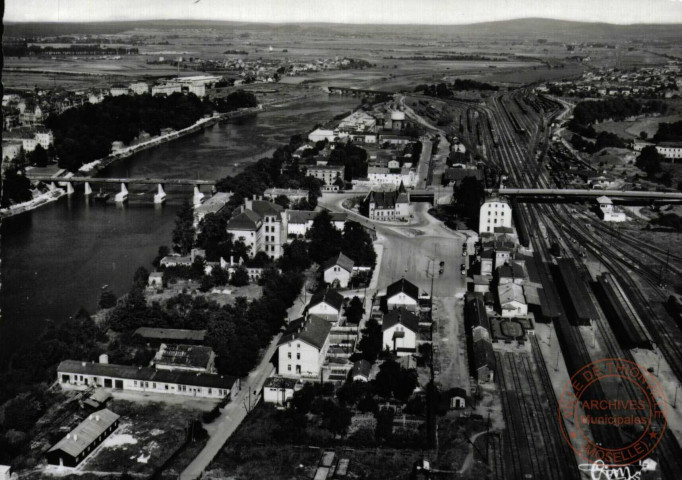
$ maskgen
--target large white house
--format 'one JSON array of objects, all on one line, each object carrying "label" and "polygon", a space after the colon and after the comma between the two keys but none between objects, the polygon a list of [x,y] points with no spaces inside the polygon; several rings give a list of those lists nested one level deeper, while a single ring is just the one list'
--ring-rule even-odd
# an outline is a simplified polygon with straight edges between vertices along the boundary
[{"label": "large white house", "polygon": [[479,225],[479,233],[494,233],[496,227],[503,227],[512,228],[512,211],[510,205],[505,199],[497,198],[493,198],[483,202],[480,208]]},{"label": "large white house", "polygon": [[417,338],[419,325],[419,320],[417,316],[409,311],[404,309],[397,309],[390,311],[383,316],[382,327],[383,349],[387,349],[393,352],[399,356],[404,356],[416,353]]},{"label": "large white house", "polygon": [[332,324],[321,318],[311,316],[306,319],[302,318],[291,322],[281,338],[278,347],[278,374],[283,377],[301,379],[313,381],[321,381],[322,367],[329,347]]},{"label": "large white house", "polygon": [[257,252],[265,252],[271,259],[278,259],[283,253],[283,246],[286,241],[286,218],[281,206],[271,202],[254,198],[246,199],[245,202],[227,224],[227,231],[232,234],[235,241],[241,240],[249,247],[250,255],[254,256]]},{"label": "large white house", "polygon": [[345,172],[345,166],[340,165],[318,165],[307,167],[306,172],[307,176],[311,176],[323,181],[327,185],[331,185],[339,178],[343,179]]},{"label": "large white house", "polygon": [[323,268],[323,274],[324,282],[333,286],[337,286],[343,288],[347,288],[349,284],[352,274],[354,265],[354,261],[342,253],[339,253],[337,256],[333,257],[326,262]]},{"label": "large white house", "polygon": [[400,221],[409,219],[409,196],[402,190],[402,185],[398,190],[385,192],[383,191],[371,191],[365,198],[363,202],[363,209],[370,220],[387,221]]},{"label": "large white house", "polygon": [[398,309],[403,308],[412,311],[417,310],[419,303],[419,291],[418,287],[407,280],[403,278],[402,279],[388,286],[386,296],[386,303],[388,310]]}]

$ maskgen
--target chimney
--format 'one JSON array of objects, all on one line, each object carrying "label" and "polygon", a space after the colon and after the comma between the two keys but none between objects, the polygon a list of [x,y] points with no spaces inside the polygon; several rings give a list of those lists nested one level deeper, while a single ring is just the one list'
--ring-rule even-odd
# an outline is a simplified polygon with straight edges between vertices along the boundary
[{"label": "chimney", "polygon": [[108,364],[108,354],[101,354],[99,357],[99,363],[102,364]]},{"label": "chimney", "polygon": [[95,421],[98,422],[100,421],[100,415],[98,414],[96,415],[95,416]]},{"label": "chimney", "polygon": [[84,360],[82,363],[83,368],[84,367],[86,366],[86,362]]},{"label": "chimney", "polygon": [[78,435],[76,434],[73,435],[73,440],[76,441],[78,440]]},{"label": "chimney", "polygon": [[67,439],[71,439],[71,434],[69,433],[67,433],[66,437]]}]

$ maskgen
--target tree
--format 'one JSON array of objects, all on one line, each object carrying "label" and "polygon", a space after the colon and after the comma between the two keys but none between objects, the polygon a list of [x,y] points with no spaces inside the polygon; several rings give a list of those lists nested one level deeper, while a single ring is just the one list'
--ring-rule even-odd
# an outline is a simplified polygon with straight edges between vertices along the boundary
[{"label": "tree", "polygon": [[215,285],[215,283],[212,275],[204,275],[201,279],[200,288],[199,286],[200,291],[205,292],[207,292],[212,289]]},{"label": "tree", "polygon": [[345,314],[348,322],[352,323],[357,325],[360,321],[364,312],[362,301],[356,296],[354,296],[349,303],[345,310]]},{"label": "tree", "polygon": [[30,163],[38,167],[43,167],[47,166],[48,162],[48,154],[46,150],[39,143],[34,150],[28,154]]},{"label": "tree", "polygon": [[285,209],[288,209],[290,205],[290,199],[285,195],[280,195],[275,198],[274,203],[275,203],[281,206]]},{"label": "tree", "polygon": [[662,158],[654,146],[645,146],[642,150],[635,163],[637,167],[646,172],[649,177],[652,177],[661,170],[661,165]]},{"label": "tree", "polygon": [[235,270],[235,271],[230,279],[230,284],[234,286],[243,286],[248,285],[249,281],[249,277],[248,272],[244,266],[240,265]]},{"label": "tree", "polygon": [[229,283],[229,276],[228,272],[224,269],[218,266],[214,266],[211,273],[214,285],[219,286],[223,286]]},{"label": "tree", "polygon": [[1,207],[7,207],[13,204],[27,201],[32,199],[31,186],[31,182],[25,176],[14,169],[7,169],[2,176],[2,194]]},{"label": "tree", "polygon": [[645,131],[641,131],[639,135],[640,139],[645,140],[648,138],[648,133]]},{"label": "tree", "polygon": [[308,233],[310,240],[309,248],[310,256],[316,263],[321,264],[339,252],[341,247],[342,235],[334,226],[329,211],[323,210],[316,216]]},{"label": "tree", "polygon": [[157,255],[152,262],[152,265],[156,268],[160,267],[160,262],[162,259],[170,254],[170,248],[167,246],[160,246],[157,251]]},{"label": "tree", "polygon": [[172,234],[172,238],[174,249],[182,255],[188,255],[194,243],[195,231],[193,224],[193,213],[192,208],[188,201],[185,201],[178,212],[175,223],[175,227]]},{"label": "tree", "polygon": [[484,198],[485,193],[483,184],[474,177],[465,177],[462,181],[459,187],[454,189],[454,198],[457,209],[461,215],[465,216],[469,221],[470,226],[477,229],[480,206]]},{"label": "tree", "polygon": [[362,352],[363,358],[373,364],[382,349],[382,344],[383,340],[381,327],[374,318],[371,318],[366,322],[365,327],[362,331],[362,336],[358,346],[358,349]]},{"label": "tree", "polygon": [[133,284],[142,288],[146,287],[150,273],[145,267],[141,266],[135,271],[133,278]]},{"label": "tree", "polygon": [[383,397],[388,398],[393,397],[403,402],[407,401],[418,384],[416,370],[403,368],[396,362],[392,360],[387,360],[380,366],[380,370],[373,382],[377,393]]},{"label": "tree", "polygon": [[311,262],[310,257],[308,254],[308,247],[306,242],[301,240],[293,240],[291,243],[284,245],[283,250],[284,249],[282,257],[278,260],[279,266],[283,271],[303,271],[310,267]]},{"label": "tree", "polygon": [[342,237],[341,251],[350,258],[354,260],[357,265],[373,267],[376,265],[376,254],[371,237],[362,225],[357,222],[351,221],[347,221],[345,224]]},{"label": "tree", "polygon": [[104,309],[111,308],[115,306],[117,302],[117,298],[114,293],[107,289],[101,292],[98,304],[99,308]]}]

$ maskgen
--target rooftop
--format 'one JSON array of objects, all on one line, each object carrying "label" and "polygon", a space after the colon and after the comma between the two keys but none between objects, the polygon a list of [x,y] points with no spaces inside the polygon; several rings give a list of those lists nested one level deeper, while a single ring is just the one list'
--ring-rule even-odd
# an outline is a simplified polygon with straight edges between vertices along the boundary
[{"label": "rooftop", "polygon": [[87,449],[95,440],[118,420],[120,416],[106,408],[92,414],[51,448],[49,452],[60,450],[68,454],[73,457],[77,457]]},{"label": "rooftop", "polygon": [[159,370],[148,367],[140,367],[112,364],[92,363],[74,360],[65,360],[60,363],[57,369],[58,373],[95,375],[105,377],[129,379],[201,387],[225,389],[231,389],[237,378],[225,375],[216,375],[204,373],[195,373],[173,370]]},{"label": "rooftop", "polygon": [[323,292],[318,293],[313,296],[308,304],[308,308],[324,302],[330,305],[338,310],[340,310],[343,304],[344,298],[342,295],[335,290],[331,289],[328,289]]},{"label": "rooftop", "polygon": [[134,332],[134,335],[138,335],[142,337],[150,339],[169,340],[188,340],[202,342],[205,340],[206,330],[199,330],[177,329],[163,328],[141,327]]},{"label": "rooftop", "polygon": [[403,309],[394,309],[384,315],[382,325],[382,330],[385,331],[394,326],[399,324],[402,325],[414,333],[418,332],[419,324],[419,318],[414,314]]},{"label": "rooftop", "polygon": [[418,287],[410,282],[404,278],[392,284],[387,287],[387,298],[391,298],[399,293],[404,293],[411,298],[418,301],[419,291]]},{"label": "rooftop", "polygon": [[227,225],[227,230],[257,230],[259,222],[261,222],[261,217],[256,213],[250,210],[246,210],[231,218]]},{"label": "rooftop", "polygon": [[292,321],[288,326],[281,338],[278,345],[282,345],[296,340],[300,340],[320,350],[324,345],[331,331],[332,326],[330,322],[315,316],[311,316],[308,320],[302,318]]},{"label": "rooftop", "polygon": [[324,271],[335,266],[338,266],[351,273],[353,269],[354,265],[354,261],[345,255],[341,251],[337,256],[333,257],[327,261],[324,265]]},{"label": "rooftop", "polygon": [[207,368],[213,355],[213,351],[211,347],[202,346],[186,345],[162,344],[155,357],[156,364],[181,367]]}]

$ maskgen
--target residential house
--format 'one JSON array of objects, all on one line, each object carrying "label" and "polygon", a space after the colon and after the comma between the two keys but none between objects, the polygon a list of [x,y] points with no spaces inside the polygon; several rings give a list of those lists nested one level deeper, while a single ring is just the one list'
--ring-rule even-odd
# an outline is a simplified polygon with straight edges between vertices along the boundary
[{"label": "residential house", "polygon": [[131,84],[130,84],[128,88],[133,94],[140,95],[144,94],[149,93],[149,85],[145,82],[136,82]]},{"label": "residential house", "polygon": [[278,374],[283,377],[294,378],[311,381],[321,381],[322,369],[329,345],[332,326],[330,322],[316,316],[310,316],[306,319],[302,318],[291,322],[283,334],[278,345]]},{"label": "residential house", "polygon": [[387,309],[390,310],[403,308],[411,311],[415,311],[418,309],[419,301],[419,291],[418,287],[407,280],[403,278],[402,279],[392,284],[387,287],[386,300]]},{"label": "residential house", "polygon": [[112,86],[109,92],[112,97],[114,97],[124,95],[128,95],[129,91],[129,87],[124,85],[116,85]]},{"label": "residential house", "polygon": [[473,342],[473,371],[479,384],[489,383],[493,381],[496,365],[494,353],[492,345],[489,341],[483,339]]},{"label": "residential house", "polygon": [[62,467],[75,467],[78,465],[108,437],[117,429],[120,421],[119,415],[107,409],[103,409],[90,415],[74,429],[70,432],[51,448],[50,448],[46,454],[48,464],[55,465]]},{"label": "residential house", "polygon": [[86,389],[94,386],[134,392],[144,392],[195,397],[199,398],[218,399],[234,397],[240,388],[240,379],[224,375],[216,375],[205,373],[197,373],[178,370],[169,370],[103,363],[95,363],[73,360],[65,360],[60,363],[57,369],[58,382],[62,388]]},{"label": "residential house", "polygon": [[354,261],[342,253],[339,253],[338,255],[328,260],[323,267],[323,274],[324,282],[335,287],[348,288],[353,271]]},{"label": "residential house", "polygon": [[151,272],[148,278],[148,287],[157,288],[163,288],[163,272]]},{"label": "residential house", "polygon": [[419,318],[413,313],[403,308],[390,311],[383,316],[382,327],[383,349],[389,350],[399,356],[404,356],[416,353],[417,340],[419,329]]},{"label": "residential house", "polygon": [[317,316],[333,323],[337,322],[341,316],[344,297],[335,290],[331,289],[315,294],[311,299],[306,308],[307,315],[312,316]]},{"label": "residential house", "polygon": [[657,152],[666,159],[670,160],[674,163],[676,159],[682,159],[682,142],[660,142],[656,147]]},{"label": "residential house", "polygon": [[368,382],[370,379],[370,375],[372,364],[364,359],[356,361],[353,365],[352,373],[351,373],[353,381]]}]

